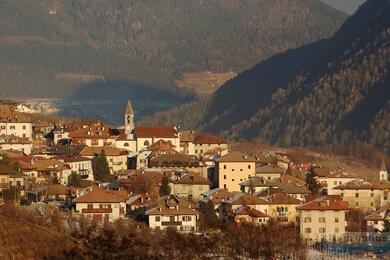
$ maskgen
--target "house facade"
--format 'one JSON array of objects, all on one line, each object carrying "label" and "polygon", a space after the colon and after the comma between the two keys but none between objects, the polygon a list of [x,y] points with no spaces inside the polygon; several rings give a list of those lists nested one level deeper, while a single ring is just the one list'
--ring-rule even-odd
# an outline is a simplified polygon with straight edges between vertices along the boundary
[{"label": "house facade", "polygon": [[146,212],[148,219],[149,227],[153,229],[162,230],[169,228],[174,228],[181,232],[196,232],[198,228],[199,213],[187,205],[183,205],[180,199],[174,195],[170,195],[163,199],[163,203],[154,208],[150,209]]},{"label": "house facade", "polygon": [[216,158],[214,181],[217,187],[229,190],[230,191],[236,191],[240,192],[241,188],[239,184],[247,180],[252,176],[255,176],[255,164],[256,160],[249,156],[243,154],[235,151],[217,159]]},{"label": "house facade", "polygon": [[303,238],[307,239],[313,242],[317,242],[323,239],[330,241],[342,239],[345,234],[346,221],[345,217],[348,210],[348,202],[344,201],[333,200],[325,197],[323,197],[303,204],[297,207],[297,211],[299,212],[300,226],[300,232]]}]

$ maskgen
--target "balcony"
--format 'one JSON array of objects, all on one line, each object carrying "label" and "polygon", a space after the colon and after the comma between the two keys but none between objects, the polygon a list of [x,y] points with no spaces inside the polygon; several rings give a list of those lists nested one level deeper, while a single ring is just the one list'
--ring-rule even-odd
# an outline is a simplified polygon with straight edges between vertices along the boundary
[{"label": "balcony", "polygon": [[164,226],[181,226],[182,224],[182,222],[180,221],[173,222],[171,221],[164,221],[166,222],[161,222],[161,225]]}]

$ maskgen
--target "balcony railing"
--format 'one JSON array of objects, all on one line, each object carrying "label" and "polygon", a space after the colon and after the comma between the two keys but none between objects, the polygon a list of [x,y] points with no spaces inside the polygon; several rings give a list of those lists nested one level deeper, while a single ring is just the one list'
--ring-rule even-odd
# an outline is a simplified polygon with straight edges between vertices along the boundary
[{"label": "balcony railing", "polygon": [[161,222],[161,225],[164,226],[181,226],[182,224],[182,222],[180,221],[173,222],[171,221],[167,221],[165,222]]},{"label": "balcony railing", "polygon": [[82,208],[82,213],[88,214],[89,213],[112,213],[112,208],[84,208],[83,210]]}]

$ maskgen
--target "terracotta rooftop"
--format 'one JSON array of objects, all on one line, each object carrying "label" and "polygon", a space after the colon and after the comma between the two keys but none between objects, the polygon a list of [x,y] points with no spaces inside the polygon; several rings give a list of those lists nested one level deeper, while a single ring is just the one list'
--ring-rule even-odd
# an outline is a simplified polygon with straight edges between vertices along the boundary
[{"label": "terracotta rooftop", "polygon": [[201,176],[197,173],[190,173],[185,175],[180,179],[173,182],[177,184],[182,184],[199,185],[210,185],[211,183],[208,179]]},{"label": "terracotta rooftop", "polygon": [[202,196],[207,197],[203,199],[200,201],[207,202],[210,198],[214,204],[219,204],[226,199],[232,198],[234,195],[234,193],[230,192],[229,191],[225,189],[216,188],[214,189],[209,191],[201,194]]},{"label": "terracotta rooftop", "polygon": [[248,193],[237,193],[231,198],[226,201],[226,203],[228,203],[232,205],[268,205],[269,203],[269,202],[265,200],[255,196]]},{"label": "terracotta rooftop", "polygon": [[256,218],[268,218],[270,217],[266,214],[262,212],[255,209],[249,208],[251,207],[242,206],[236,210],[234,214],[234,215],[239,216],[250,216]]},{"label": "terracotta rooftop", "polygon": [[303,204],[296,207],[297,210],[348,210],[348,202],[346,201],[332,200],[326,197],[323,197]]},{"label": "terracotta rooftop", "polygon": [[195,131],[191,130],[186,130],[184,131],[180,131],[180,141],[183,142],[193,142],[195,139],[196,134]]},{"label": "terracotta rooftop", "polygon": [[183,154],[161,154],[151,159],[150,161],[153,162],[159,161],[164,162],[198,162],[194,157],[189,155]]},{"label": "terracotta rooftop", "polygon": [[104,146],[105,147],[85,147],[80,153],[80,155],[85,156],[95,156],[95,154],[99,154],[104,150],[106,154],[106,156],[112,156],[127,155],[128,153],[128,151],[126,150],[112,147],[108,147]]},{"label": "terracotta rooftop", "polygon": [[53,185],[49,185],[47,188],[47,195],[69,195],[69,191],[70,191],[69,187],[64,186],[64,185],[59,184],[55,184]]},{"label": "terracotta rooftop", "polygon": [[337,186],[332,189],[346,189],[363,190],[368,189],[370,190],[372,189],[379,190],[377,189],[382,190],[383,188],[382,184],[378,181],[379,182],[365,180],[363,179],[355,179],[348,182]]},{"label": "terracotta rooftop", "polygon": [[83,128],[76,130],[70,132],[69,135],[70,138],[77,138],[96,139],[106,139],[110,137],[110,131],[109,127],[105,126],[91,126],[89,127]]},{"label": "terracotta rooftop", "polygon": [[89,158],[77,155],[65,154],[61,154],[63,155],[58,155],[57,154],[56,159],[61,160],[68,163],[75,162],[92,161]]},{"label": "terracotta rooftop", "polygon": [[363,217],[365,219],[363,220],[372,221],[380,221],[388,218],[390,214],[390,204],[386,205],[368,213]]},{"label": "terracotta rooftop", "polygon": [[298,186],[304,186],[306,184],[305,181],[299,179],[290,175],[284,175],[276,179],[274,179],[273,178],[272,183],[279,184],[294,184]]},{"label": "terracotta rooftop", "polygon": [[153,138],[151,137],[158,138],[178,138],[178,132],[174,126],[152,126],[148,127],[135,127],[134,132],[137,138]]},{"label": "terracotta rooftop", "polygon": [[127,200],[119,196],[112,194],[111,192],[95,186],[96,187],[93,187],[91,191],[87,192],[86,194],[77,198],[72,201],[75,203],[117,203],[124,202]]},{"label": "terracotta rooftop", "polygon": [[237,151],[233,151],[226,155],[215,160],[218,162],[255,162],[256,160],[256,159],[250,156],[248,156],[242,153]]},{"label": "terracotta rooftop", "polygon": [[256,167],[256,174],[282,174],[282,170],[278,168],[270,167],[272,166],[264,165],[266,166]]},{"label": "terracotta rooftop", "polygon": [[167,216],[178,215],[200,215],[197,211],[192,208],[191,203],[185,200],[180,198],[180,199],[174,195],[169,195],[164,197],[163,197],[156,201],[158,205],[155,207],[151,209],[146,211],[145,215],[163,215]]},{"label": "terracotta rooftop", "polygon": [[269,200],[270,204],[296,204],[298,205],[302,203],[301,201],[286,194],[282,193],[278,193],[271,195],[266,198]]},{"label": "terracotta rooftop", "polygon": [[203,136],[196,136],[194,140],[194,144],[227,144],[227,141],[224,140],[219,138],[219,137],[211,135],[207,135]]},{"label": "terracotta rooftop", "polygon": [[11,168],[10,168],[2,163],[0,163],[0,174],[14,174],[18,173],[17,171]]}]

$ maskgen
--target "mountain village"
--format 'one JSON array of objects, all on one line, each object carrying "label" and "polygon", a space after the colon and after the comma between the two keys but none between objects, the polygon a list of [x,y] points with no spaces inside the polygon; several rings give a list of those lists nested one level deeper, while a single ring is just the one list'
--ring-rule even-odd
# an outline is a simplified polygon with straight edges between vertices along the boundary
[{"label": "mountain village", "polygon": [[[367,234],[389,232],[390,188],[387,169],[383,160],[377,175],[367,178],[348,171],[317,166],[315,162],[294,161],[285,154],[271,151],[261,157],[254,157],[232,150],[229,142],[213,135],[200,135],[194,130],[181,130],[179,126],[135,126],[133,108],[129,100],[124,113],[124,126],[116,127],[105,125],[100,120],[85,120],[31,121],[26,113],[19,112],[14,105],[0,104],[0,155],[3,162],[0,166],[0,189],[3,204],[15,202],[19,205],[42,213],[44,206],[49,205],[68,214],[87,218],[98,223],[112,223],[120,219],[146,223],[152,231],[172,228],[180,232],[201,233],[211,226],[223,226],[233,222],[240,223],[245,222],[262,225],[270,221],[297,225],[301,236],[310,244],[326,241],[342,241],[354,234]],[[292,168],[306,178],[299,178],[289,174]],[[358,216],[353,219],[350,212],[358,212]]]}]

